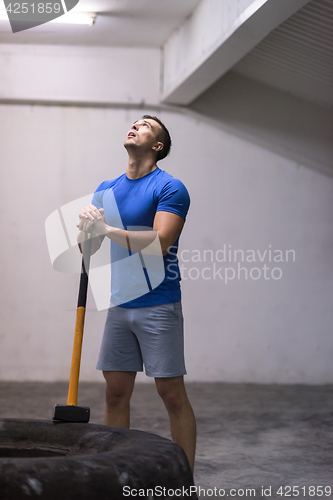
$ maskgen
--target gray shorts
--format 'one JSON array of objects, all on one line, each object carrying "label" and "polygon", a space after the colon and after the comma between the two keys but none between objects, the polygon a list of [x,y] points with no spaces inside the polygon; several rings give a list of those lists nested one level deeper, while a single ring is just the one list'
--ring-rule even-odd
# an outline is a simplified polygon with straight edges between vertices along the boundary
[{"label": "gray shorts", "polygon": [[180,302],[139,308],[131,308],[113,307],[109,309],[107,317],[97,366],[97,370],[110,371],[143,371],[143,364],[145,367],[146,375],[152,377],[172,377],[185,375],[183,321],[181,301]]}]

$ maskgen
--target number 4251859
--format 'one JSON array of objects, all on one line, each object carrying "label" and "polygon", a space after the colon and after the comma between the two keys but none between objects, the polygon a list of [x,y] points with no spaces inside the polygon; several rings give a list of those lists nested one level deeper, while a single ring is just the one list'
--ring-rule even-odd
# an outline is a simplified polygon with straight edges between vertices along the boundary
[{"label": "number 4251859", "polygon": [[306,497],[304,496],[314,497],[331,496],[332,490],[330,486],[302,486],[304,487],[296,486],[280,486],[276,493],[282,497],[292,497],[301,496]]},{"label": "number 4251859", "polygon": [[22,14],[33,13],[31,14],[37,13],[41,14],[45,13],[49,14],[53,13],[58,14],[61,12],[61,3],[41,2],[24,2],[22,3],[10,3],[6,9],[8,13],[15,14]]}]

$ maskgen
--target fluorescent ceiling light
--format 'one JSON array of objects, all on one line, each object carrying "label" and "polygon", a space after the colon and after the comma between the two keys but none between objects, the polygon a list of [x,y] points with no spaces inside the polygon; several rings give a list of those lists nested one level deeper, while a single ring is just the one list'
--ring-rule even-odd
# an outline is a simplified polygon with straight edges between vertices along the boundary
[{"label": "fluorescent ceiling light", "polygon": [[8,16],[6,10],[0,9],[0,20],[8,20]]},{"label": "fluorescent ceiling light", "polygon": [[80,12],[69,12],[49,22],[58,23],[80,24],[93,25],[94,23],[96,18],[96,14],[94,13]]},{"label": "fluorescent ceiling light", "polygon": [[[94,24],[96,17],[96,13],[86,12],[69,12],[55,19],[47,22],[59,23],[74,24],[84,24],[92,26]],[[8,16],[6,10],[0,8],[0,20],[8,20]]]}]

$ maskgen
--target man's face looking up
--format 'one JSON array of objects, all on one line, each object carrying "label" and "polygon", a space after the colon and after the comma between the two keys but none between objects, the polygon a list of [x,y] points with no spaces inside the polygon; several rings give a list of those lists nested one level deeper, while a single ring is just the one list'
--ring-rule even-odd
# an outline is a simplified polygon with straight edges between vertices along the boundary
[{"label": "man's face looking up", "polygon": [[139,148],[143,150],[149,150],[154,149],[156,153],[160,150],[163,143],[158,140],[158,136],[162,130],[159,124],[153,120],[149,119],[142,119],[133,123],[132,127],[128,133],[124,144],[125,148]]}]

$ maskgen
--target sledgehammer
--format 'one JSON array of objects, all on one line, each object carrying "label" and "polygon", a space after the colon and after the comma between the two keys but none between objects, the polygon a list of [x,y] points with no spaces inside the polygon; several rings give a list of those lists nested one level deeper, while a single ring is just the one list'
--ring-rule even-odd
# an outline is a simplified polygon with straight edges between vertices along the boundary
[{"label": "sledgehammer", "polygon": [[78,300],[73,349],[69,386],[67,402],[67,405],[55,405],[53,416],[53,421],[75,422],[88,423],[90,416],[90,408],[77,406],[78,388],[83,335],[87,296],[88,282],[88,277],[91,251],[92,231],[92,226],[85,234],[85,240],[83,246],[83,251],[81,273]]}]

